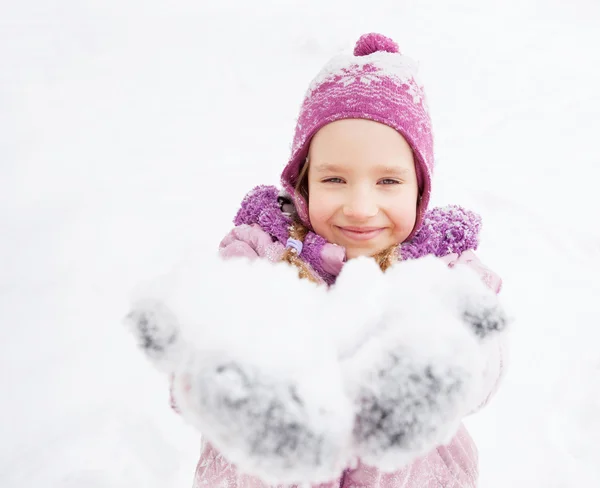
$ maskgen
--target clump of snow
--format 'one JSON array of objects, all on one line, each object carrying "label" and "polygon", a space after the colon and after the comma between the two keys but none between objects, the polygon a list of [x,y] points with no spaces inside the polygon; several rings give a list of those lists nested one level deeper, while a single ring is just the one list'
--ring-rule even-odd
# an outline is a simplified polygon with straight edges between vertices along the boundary
[{"label": "clump of snow", "polygon": [[[178,352],[176,356],[167,349],[159,360],[159,367],[164,370],[166,356],[171,360],[169,373],[176,375],[174,395],[181,414],[202,432],[211,443],[242,470],[272,482],[291,483],[301,480],[308,472],[313,480],[333,479],[348,463],[353,414],[350,401],[344,392],[334,346],[320,312],[327,304],[325,292],[309,281],[297,279],[297,271],[286,263],[274,264],[268,262],[237,259],[226,261],[211,255],[193,259],[178,267],[173,276],[165,278],[166,287],[152,283],[145,296],[142,289],[137,289],[130,318],[143,318],[132,328],[148,357],[156,363],[155,344],[172,335],[174,326],[187,347],[179,349],[180,342],[172,341]],[[155,310],[157,303],[169,311],[172,321],[148,328],[146,317]],[[157,332],[157,339],[147,339],[148,330]],[[148,304],[153,304],[149,313],[143,308]],[[298,304],[312,311],[309,315]]]},{"label": "clump of snow", "polygon": [[[471,325],[464,322],[465,304],[463,297],[470,296],[469,304],[477,309],[488,309],[477,299],[483,296],[494,310],[502,310],[496,300],[492,302],[479,277],[473,273],[455,269],[450,270],[439,260],[433,257],[413,261],[401,262],[389,270],[379,282],[382,287],[383,301],[379,307],[379,317],[373,321],[369,336],[362,335],[355,355],[344,358],[343,365],[347,385],[358,412],[354,433],[356,452],[366,462],[385,471],[392,471],[402,467],[418,456],[426,453],[436,446],[450,441],[465,414],[472,409],[476,398],[481,395],[481,375],[484,365],[484,355],[480,342]],[[364,280],[361,287],[356,280],[352,286],[363,291],[374,286],[372,281]],[[343,272],[350,273],[355,263],[349,262]],[[369,292],[363,295],[368,300]]]},{"label": "clump of snow", "polygon": [[200,256],[178,267],[171,277],[163,277],[165,286],[153,282],[146,292],[138,288],[127,321],[144,353],[160,368],[175,376],[174,394],[180,411],[223,455],[242,470],[273,483],[319,482],[334,478],[357,457],[388,471],[400,468],[437,445],[449,441],[472,406],[483,365],[478,334],[464,319],[467,295],[477,311],[485,309],[477,295],[486,297],[478,276],[450,270],[436,257],[401,263],[384,274],[372,259],[360,258],[347,263],[337,283],[329,290],[297,277],[297,270],[287,264],[239,259],[224,261],[214,256]]}]

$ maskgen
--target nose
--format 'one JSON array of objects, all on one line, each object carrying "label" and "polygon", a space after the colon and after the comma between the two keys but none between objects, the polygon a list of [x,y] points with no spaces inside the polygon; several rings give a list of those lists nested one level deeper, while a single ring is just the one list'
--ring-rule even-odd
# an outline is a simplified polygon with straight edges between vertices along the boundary
[{"label": "nose", "polygon": [[346,217],[355,219],[356,220],[365,220],[375,216],[378,212],[378,206],[375,198],[368,189],[358,188],[348,194],[348,198],[343,207],[343,212]]}]

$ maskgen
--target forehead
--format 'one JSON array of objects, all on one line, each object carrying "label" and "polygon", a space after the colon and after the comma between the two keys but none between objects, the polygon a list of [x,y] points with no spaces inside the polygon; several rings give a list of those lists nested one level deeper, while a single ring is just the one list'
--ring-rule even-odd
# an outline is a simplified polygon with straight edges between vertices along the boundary
[{"label": "forehead", "polygon": [[310,143],[309,152],[309,157],[311,164],[348,165],[355,165],[353,163],[395,166],[413,162],[412,149],[401,134],[394,129],[384,124],[364,119],[344,119],[327,124],[317,132]]}]

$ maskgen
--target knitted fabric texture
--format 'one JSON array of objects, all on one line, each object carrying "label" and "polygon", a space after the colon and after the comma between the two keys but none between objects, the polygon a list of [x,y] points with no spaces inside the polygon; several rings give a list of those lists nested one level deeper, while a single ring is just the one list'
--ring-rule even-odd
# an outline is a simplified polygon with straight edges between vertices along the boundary
[{"label": "knitted fabric texture", "polygon": [[311,139],[319,129],[331,122],[342,119],[355,118],[368,119],[388,125],[398,131],[406,140],[413,150],[416,172],[421,195],[415,228],[409,239],[418,231],[429,203],[431,188],[431,180],[434,164],[432,127],[423,89],[417,78],[417,65],[413,60],[401,54],[396,43],[392,40],[379,34],[366,34],[359,39],[352,54],[334,57],[321,71],[311,83],[305,96],[297,122],[290,160],[284,170],[281,179],[284,189],[293,197],[298,215],[303,224],[310,228],[307,203],[302,196],[294,193],[300,170],[306,159]]},{"label": "knitted fabric texture", "polygon": [[[292,219],[284,215],[278,202],[279,190],[273,186],[260,185],[256,187],[246,195],[234,220],[236,226],[245,224],[250,225],[257,224],[266,232],[285,246],[289,237],[289,228],[292,223]],[[309,264],[328,285],[335,283],[336,276],[329,273],[323,268],[322,251],[327,241],[322,237],[310,231],[305,238],[299,257]]]},{"label": "knitted fabric texture", "polygon": [[[481,217],[475,213],[455,205],[444,207],[436,207],[426,212],[420,229],[411,240],[406,241],[398,246],[398,256],[401,260],[416,259],[431,254],[440,257],[455,253],[459,255],[468,249],[477,250],[481,226]],[[234,225],[258,225],[266,232],[285,246],[289,237],[289,227],[292,222],[291,218],[284,215],[278,202],[279,190],[273,186],[260,185],[256,187],[246,195],[234,220]],[[337,277],[327,272],[323,269],[322,250],[327,242],[322,236],[310,231],[305,238],[299,257],[309,264],[323,279],[327,283],[332,285]]]}]

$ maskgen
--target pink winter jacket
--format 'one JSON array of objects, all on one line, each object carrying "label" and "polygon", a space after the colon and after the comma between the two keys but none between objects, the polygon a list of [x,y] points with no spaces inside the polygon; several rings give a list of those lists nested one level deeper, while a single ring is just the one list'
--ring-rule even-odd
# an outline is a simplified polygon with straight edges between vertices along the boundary
[{"label": "pink winter jacket", "polygon": [[[347,469],[336,479],[329,482],[310,486],[313,488],[476,488],[478,478],[478,452],[473,440],[462,424],[449,445],[439,446],[426,455],[400,470],[392,473],[383,473],[376,468],[359,462],[357,466]],[[257,478],[241,473],[230,463],[209,443],[203,440],[200,457],[195,474],[193,488],[272,488]],[[279,260],[284,249],[281,243],[275,241],[257,225],[241,225],[232,230],[220,243],[220,254],[226,258],[237,256],[252,258],[262,257],[274,262]],[[503,373],[504,345],[501,338],[485,343],[488,350],[487,367],[484,372],[484,388],[477,403],[472,406],[471,414],[483,407],[495,393]],[[457,264],[465,264],[476,270],[487,285],[498,294],[501,286],[501,279],[481,263],[472,251],[466,251],[460,255],[452,254],[441,258],[451,267]],[[333,248],[326,258],[331,262],[325,263],[330,270],[340,271],[343,265],[343,256]],[[277,488],[297,488],[292,486],[277,485]]]}]

